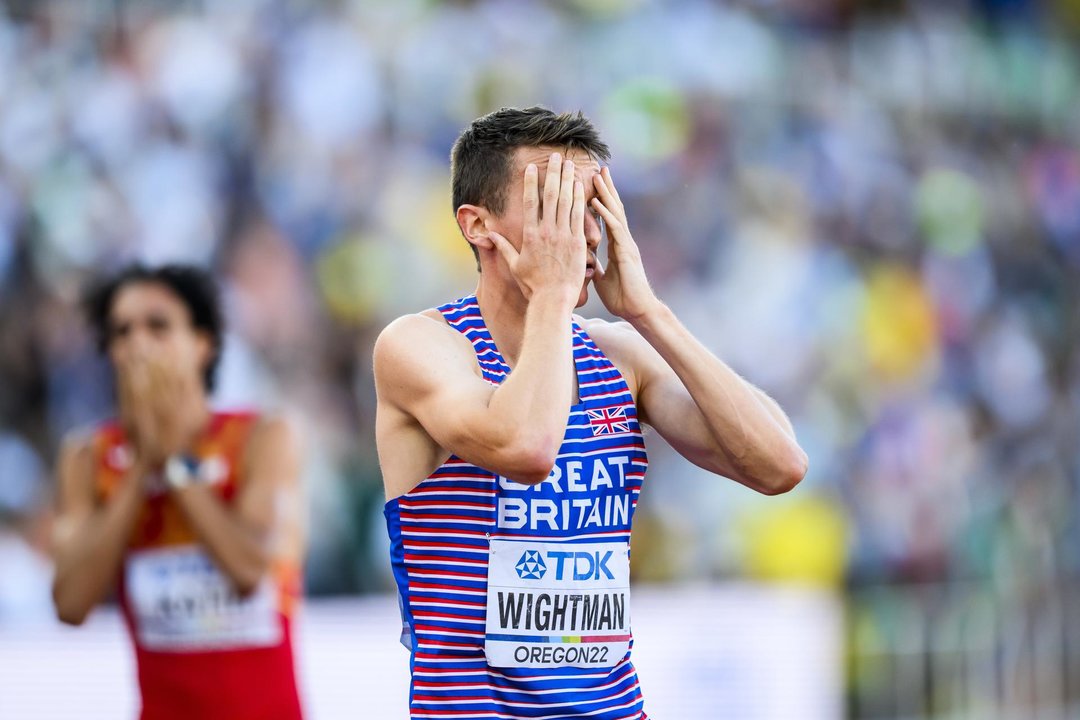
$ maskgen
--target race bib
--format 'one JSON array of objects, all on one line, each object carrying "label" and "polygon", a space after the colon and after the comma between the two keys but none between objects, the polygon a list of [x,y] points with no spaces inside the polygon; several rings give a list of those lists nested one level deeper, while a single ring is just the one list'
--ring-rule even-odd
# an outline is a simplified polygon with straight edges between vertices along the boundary
[{"label": "race bib", "polygon": [[138,639],[141,645],[151,650],[180,651],[229,649],[274,646],[282,641],[282,630],[274,584],[266,577],[255,591],[242,599],[202,549],[190,546],[136,552],[129,557],[125,569],[125,588]]},{"label": "race bib", "polygon": [[494,539],[490,542],[485,649],[488,664],[495,667],[614,667],[629,651],[630,630],[629,597],[629,549],[626,542],[576,544],[553,542],[526,542]]}]

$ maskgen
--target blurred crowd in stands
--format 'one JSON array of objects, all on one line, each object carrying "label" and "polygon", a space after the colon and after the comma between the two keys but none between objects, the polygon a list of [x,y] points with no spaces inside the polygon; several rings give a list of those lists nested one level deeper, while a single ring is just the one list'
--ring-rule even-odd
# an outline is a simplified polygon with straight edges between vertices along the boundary
[{"label": "blurred crowd in stands", "polygon": [[646,582],[738,577],[825,585],[965,580],[1023,592],[1080,571],[1080,3],[721,2],[627,0],[313,3],[261,0],[167,2],[14,3],[0,25],[0,618],[48,616],[48,548],[53,460],[61,436],[111,414],[112,382],[79,310],[80,294],[91,279],[131,262],[187,261],[214,268],[222,282],[230,326],[217,403],[287,411],[306,437],[312,518],[309,592],[348,593],[390,589],[379,475],[373,440],[372,342],[388,320],[470,292],[477,272],[450,207],[448,157],[451,143],[472,118],[507,104],[585,110],[614,150],[611,165],[656,289],[701,339],[786,408],[812,461],[808,479],[790,496],[766,499],[687,465],[650,435],[653,462],[638,516],[633,569]]}]

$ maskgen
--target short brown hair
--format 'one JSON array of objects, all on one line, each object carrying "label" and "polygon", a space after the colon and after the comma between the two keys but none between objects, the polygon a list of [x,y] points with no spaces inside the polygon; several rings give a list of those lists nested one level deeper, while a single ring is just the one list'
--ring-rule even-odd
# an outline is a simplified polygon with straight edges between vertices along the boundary
[{"label": "short brown hair", "polygon": [[455,142],[451,154],[452,198],[454,212],[464,204],[479,205],[500,216],[504,210],[513,169],[512,162],[516,148],[549,146],[584,151],[599,161],[610,160],[610,152],[593,125],[581,112],[557,114],[547,108],[535,106],[526,109],[504,108],[474,120]]}]

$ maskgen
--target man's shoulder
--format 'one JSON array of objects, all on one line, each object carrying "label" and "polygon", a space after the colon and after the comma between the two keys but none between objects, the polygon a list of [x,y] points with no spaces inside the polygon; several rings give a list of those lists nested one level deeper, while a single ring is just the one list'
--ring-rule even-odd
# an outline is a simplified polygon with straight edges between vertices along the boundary
[{"label": "man's shoulder", "polygon": [[461,335],[450,327],[437,309],[431,308],[420,312],[402,315],[389,323],[380,333],[375,344],[376,357],[382,352],[395,352],[403,346],[423,346],[447,342]]},{"label": "man's shoulder", "polygon": [[601,318],[583,318],[575,315],[575,319],[597,346],[621,373],[630,386],[635,397],[637,397],[640,380],[646,360],[645,352],[649,347],[646,341],[630,323],[621,320],[613,321]]},{"label": "man's shoulder", "polygon": [[62,454],[83,455],[91,452],[97,447],[122,442],[124,438],[124,429],[117,418],[105,418],[79,426],[65,433],[61,440],[60,449]]},{"label": "man's shoulder", "polygon": [[573,316],[574,320],[585,330],[591,334],[594,332],[607,333],[619,333],[623,334],[630,333],[636,334],[636,331],[630,323],[622,320],[610,320],[605,318],[595,317],[587,317],[581,316],[575,313]]},{"label": "man's shoulder", "polygon": [[94,465],[109,446],[117,444],[123,435],[118,423],[110,420],[98,422],[73,429],[66,433],[61,440],[58,455],[58,468],[61,476],[71,473],[73,477],[88,479],[92,477]]},{"label": "man's shoulder", "polygon": [[475,358],[471,343],[464,335],[450,326],[436,308],[405,315],[394,320],[385,327],[376,340],[374,350],[374,366],[377,385],[402,373],[413,374],[424,366],[435,366],[444,368],[451,366],[466,368],[475,365]]},{"label": "man's shoulder", "polygon": [[297,441],[299,421],[285,412],[279,411],[272,412],[249,412],[223,413],[226,417],[245,422],[250,429],[247,442],[248,446],[258,448],[291,445]]},{"label": "man's shoulder", "polygon": [[614,353],[622,355],[633,352],[635,347],[641,343],[643,339],[630,323],[621,320],[613,321],[602,318],[586,318],[574,314],[574,320],[605,353]]}]

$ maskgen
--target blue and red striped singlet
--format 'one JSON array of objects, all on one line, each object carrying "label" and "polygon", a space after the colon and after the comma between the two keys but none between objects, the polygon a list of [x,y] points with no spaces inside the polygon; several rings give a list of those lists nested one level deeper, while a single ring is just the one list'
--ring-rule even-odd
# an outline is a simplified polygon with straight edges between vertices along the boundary
[{"label": "blue and red striped singlet", "polygon": [[[634,402],[623,376],[575,321],[573,351],[581,401],[571,407],[566,432],[552,475],[537,486],[520,485],[453,456],[410,492],[388,502],[385,509],[403,621],[402,643],[411,651],[410,711],[412,720],[440,718],[647,720],[636,672],[630,660],[628,561],[632,518],[648,463]],[[474,295],[439,307],[447,322],[472,342],[485,381],[497,386],[511,371],[491,339]]]}]

